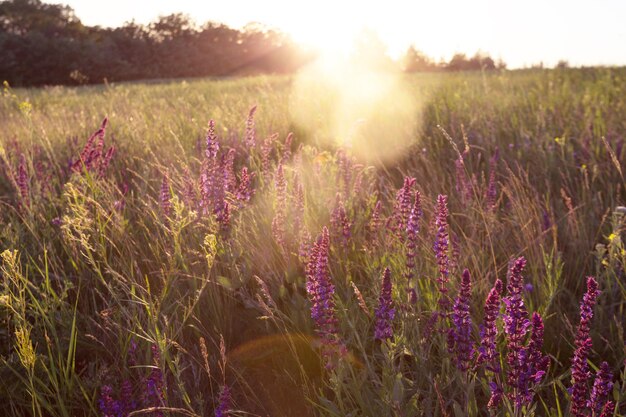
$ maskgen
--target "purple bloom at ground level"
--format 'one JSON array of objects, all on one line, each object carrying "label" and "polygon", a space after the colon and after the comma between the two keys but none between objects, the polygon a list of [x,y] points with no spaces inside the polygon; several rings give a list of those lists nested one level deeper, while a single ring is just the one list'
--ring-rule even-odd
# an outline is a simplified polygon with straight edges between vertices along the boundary
[{"label": "purple bloom at ground level", "polygon": [[529,405],[532,402],[534,394],[531,389],[533,385],[539,384],[546,373],[549,366],[549,357],[542,354],[544,328],[543,321],[540,315],[535,312],[532,316],[532,327],[530,339],[527,347],[523,349],[519,352],[519,362],[522,366],[522,370],[519,374],[516,386],[514,386],[522,401]]},{"label": "purple bloom at ground level", "polygon": [[497,279],[493,287],[490,291],[485,302],[484,310],[485,314],[482,334],[477,361],[478,364],[485,363],[487,369],[495,373],[500,373],[500,355],[496,347],[497,327],[497,320],[500,309],[500,298],[503,286],[501,280]]},{"label": "purple bloom at ground level", "polygon": [[586,416],[587,412],[587,397],[588,391],[587,382],[590,376],[587,361],[588,356],[592,348],[592,341],[589,336],[590,322],[593,316],[593,310],[598,294],[598,285],[596,281],[593,277],[587,277],[587,289],[580,306],[580,323],[577,332],[575,343],[576,349],[573,356],[571,368],[572,380],[571,412],[573,416],[578,417]]},{"label": "purple bloom at ground level", "polygon": [[121,413],[121,409],[119,401],[113,399],[112,395],[114,390],[108,385],[103,385],[101,388],[100,398],[98,402],[99,408],[101,413],[103,417],[120,417]]},{"label": "purple bloom at ground level", "polygon": [[[165,395],[165,388],[163,376],[160,366],[160,354],[157,346],[153,344],[151,348],[153,357],[153,367],[151,372],[145,383],[145,390],[143,394],[143,405],[146,407],[161,407],[164,405]],[[160,417],[164,414],[160,412],[156,412],[153,417]]]},{"label": "purple bloom at ground level", "polygon": [[332,282],[329,271],[329,234],[328,229],[324,227],[322,233],[318,238],[312,250],[312,255],[307,266],[307,272],[308,276],[307,289],[311,303],[311,316],[316,326],[316,330],[324,343],[332,343],[336,342],[338,330],[337,325],[337,320],[335,316],[335,307],[334,296],[335,288]]},{"label": "purple bloom at ground level", "polygon": [[228,386],[224,385],[222,389],[219,397],[219,401],[218,405],[215,410],[215,417],[229,417],[230,414],[228,412],[231,407],[231,397],[230,390]]},{"label": "purple bloom at ground level", "polygon": [[588,406],[592,411],[594,416],[600,414],[608,399],[613,387],[612,378],[613,376],[607,362],[602,362],[597,372],[589,401]]},{"label": "purple bloom at ground level", "polygon": [[123,381],[120,392],[120,402],[122,411],[122,415],[125,416],[129,414],[137,409],[137,403],[134,397],[134,392],[132,384],[130,380],[127,379]]},{"label": "purple bloom at ground level", "polygon": [[521,256],[511,263],[508,273],[508,279],[507,288],[508,296],[502,299],[506,307],[504,318],[504,328],[507,339],[507,355],[508,373],[507,375],[508,385],[515,388],[511,395],[517,409],[520,409],[526,401],[526,395],[523,391],[525,386],[524,377],[528,356],[528,352],[524,345],[525,340],[531,323],[528,319],[528,314],[522,297],[523,283],[522,271],[526,264],[526,260]]},{"label": "purple bloom at ground level", "polygon": [[391,274],[389,268],[385,268],[382,278],[378,309],[376,309],[375,316],[376,320],[375,333],[375,339],[380,340],[391,339],[393,336],[393,329],[392,324],[395,314],[395,309],[393,308]]},{"label": "purple bloom at ground level", "polygon": [[453,307],[452,316],[453,327],[449,330],[448,337],[448,349],[455,354],[455,360],[457,368],[462,371],[467,371],[469,368],[469,363],[473,354],[471,338],[472,323],[470,313],[471,291],[471,277],[469,270],[465,269],[462,274],[461,287]]},{"label": "purple bloom at ground level", "polygon": [[614,415],[615,403],[612,401],[608,401],[605,406],[604,406],[600,415],[600,417],[611,417]]}]

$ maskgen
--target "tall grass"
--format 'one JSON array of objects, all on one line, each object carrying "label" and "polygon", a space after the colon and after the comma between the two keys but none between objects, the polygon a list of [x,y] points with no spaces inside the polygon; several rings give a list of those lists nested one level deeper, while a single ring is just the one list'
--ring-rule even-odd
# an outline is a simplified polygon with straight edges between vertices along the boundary
[{"label": "tall grass", "polygon": [[[9,416],[244,415],[551,416],[600,415],[601,411],[571,407],[572,359],[586,357],[590,376],[576,388],[589,399],[598,368],[614,377],[603,416],[626,414],[625,275],[626,182],[623,175],[626,158],[626,72],[623,68],[408,76],[400,83],[419,100],[409,142],[385,138],[384,131],[399,132],[392,112],[385,112],[353,139],[383,147],[406,145],[385,160],[333,145],[333,100],[321,89],[308,99],[314,130],[294,115],[294,80],[285,76],[29,90],[5,88],[0,104],[1,207],[0,216],[1,283],[0,292],[0,411]],[[579,306],[592,274],[600,289],[589,321],[591,342],[583,352]],[[485,340],[485,317],[491,314],[493,339]],[[491,342],[498,356],[479,356]],[[107,116],[108,124],[85,145]],[[503,281],[496,297],[495,279]]]}]

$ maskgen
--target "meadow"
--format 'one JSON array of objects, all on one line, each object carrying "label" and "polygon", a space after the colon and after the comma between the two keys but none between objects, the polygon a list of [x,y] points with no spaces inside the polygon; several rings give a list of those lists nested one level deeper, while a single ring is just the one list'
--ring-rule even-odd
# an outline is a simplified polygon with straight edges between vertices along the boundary
[{"label": "meadow", "polygon": [[392,78],[356,73],[340,81],[309,75],[161,81],[16,90],[5,84],[0,105],[0,414],[4,416],[457,416],[626,416],[626,207],[626,69],[620,68],[573,69],[397,75]]}]

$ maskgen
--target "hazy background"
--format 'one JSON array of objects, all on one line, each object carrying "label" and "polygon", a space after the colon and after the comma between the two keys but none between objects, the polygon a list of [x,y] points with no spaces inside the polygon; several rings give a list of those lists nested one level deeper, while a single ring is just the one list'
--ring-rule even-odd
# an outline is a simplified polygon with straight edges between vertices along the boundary
[{"label": "hazy background", "polygon": [[392,0],[381,2],[348,0],[344,1],[323,0],[312,2],[273,0],[258,1],[238,0],[203,2],[192,0],[148,0],[95,2],[90,0],[70,0],[64,2],[72,7],[85,25],[118,26],[132,19],[145,25],[162,15],[178,12],[188,13],[197,22],[216,21],[239,28],[250,22],[258,22],[275,27],[293,36],[295,40],[321,47],[340,48],[349,43],[352,35],[365,27],[375,30],[386,44],[391,57],[399,57],[411,43],[431,57],[448,59],[456,52],[471,54],[481,50],[505,61],[509,68],[517,68],[541,62],[550,67],[563,58],[573,65],[626,65],[626,23],[626,2],[618,0],[598,0],[593,2],[557,0],[548,1],[530,0],[524,2],[505,0],[447,0],[427,2]]}]

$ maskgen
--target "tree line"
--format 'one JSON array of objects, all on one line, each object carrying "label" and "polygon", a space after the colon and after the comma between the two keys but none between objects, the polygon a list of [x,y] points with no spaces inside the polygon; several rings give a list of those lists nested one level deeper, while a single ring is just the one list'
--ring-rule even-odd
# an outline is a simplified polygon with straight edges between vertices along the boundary
[{"label": "tree line", "polygon": [[[179,13],[161,17],[148,25],[129,22],[120,27],[110,28],[83,25],[70,6],[58,4],[46,4],[39,0],[8,0],[0,2],[0,79],[17,86],[98,83],[109,81],[168,78],[243,75],[259,73],[291,73],[313,59],[314,53],[302,49],[286,35],[258,24],[251,24],[240,30],[215,22],[198,25],[187,16]],[[502,62],[496,63],[488,56],[479,54],[470,58],[458,53],[447,63],[436,63],[411,46],[404,57],[397,62],[404,71],[475,70],[488,70],[505,67]]]}]

